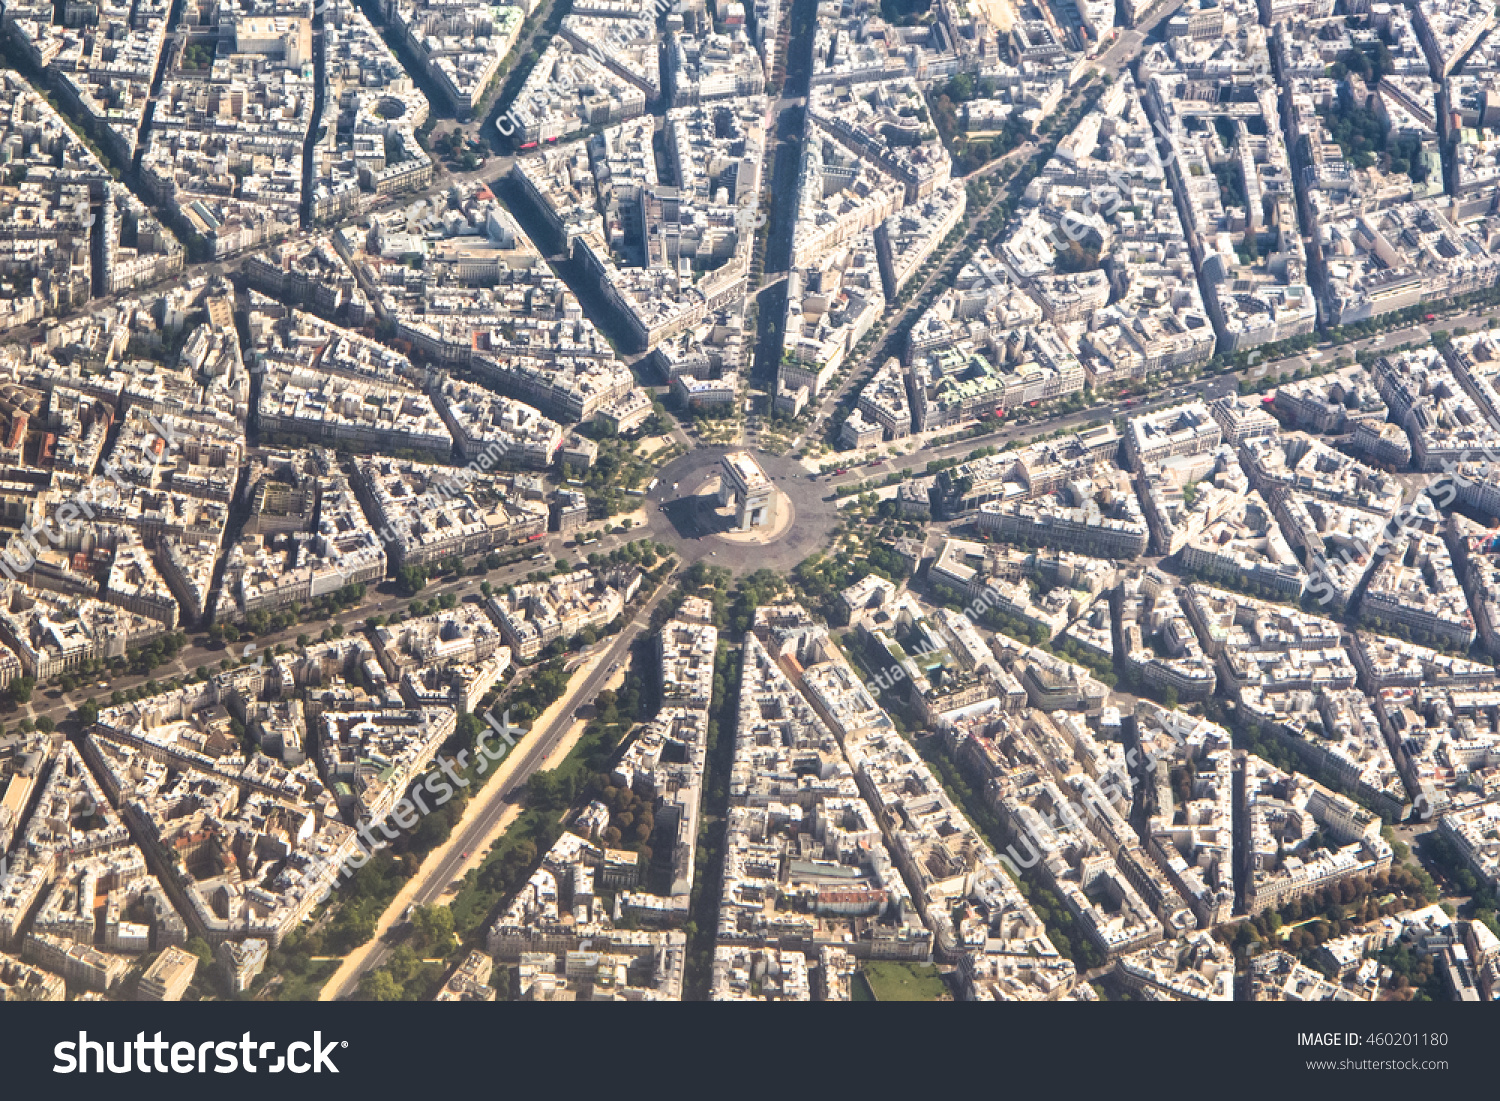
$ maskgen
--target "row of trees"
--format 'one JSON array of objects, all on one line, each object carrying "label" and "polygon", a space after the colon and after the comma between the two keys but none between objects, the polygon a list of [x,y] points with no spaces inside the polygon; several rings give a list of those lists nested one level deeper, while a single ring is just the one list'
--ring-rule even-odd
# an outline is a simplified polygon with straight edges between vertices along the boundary
[{"label": "row of trees", "polygon": [[280,632],[301,622],[315,622],[324,621],[362,602],[368,590],[364,583],[349,583],[334,592],[322,596],[317,600],[307,604],[296,601],[277,611],[257,610],[247,614],[243,625],[228,623],[214,623],[206,634],[213,645],[233,644],[243,638],[260,637]]},{"label": "row of trees", "polygon": [[426,566],[407,563],[398,568],[396,578],[399,590],[404,596],[414,596],[422,590],[428,582],[429,576]]},{"label": "row of trees", "polygon": [[[50,734],[55,728],[55,723],[48,715],[42,715],[33,720],[24,717],[17,725],[17,729],[23,733],[29,733],[35,730]],[[6,729],[5,724],[0,723],[0,737],[4,736]]]},{"label": "row of trees", "polygon": [[1490,882],[1476,875],[1468,863],[1449,839],[1437,831],[1433,831],[1424,836],[1425,851],[1455,889],[1471,897],[1473,917],[1486,925],[1500,937],[1500,921],[1497,917],[1497,910],[1500,906],[1495,889]]},{"label": "row of trees", "polygon": [[1046,927],[1048,936],[1060,954],[1072,961],[1080,972],[1102,966],[1106,961],[1104,954],[1078,926],[1070,910],[1052,890],[1037,879],[1024,875],[1018,886]]},{"label": "row of trees", "polygon": [[86,684],[103,674],[114,672],[123,672],[127,664],[124,659],[110,660],[96,657],[84,660],[76,670],[58,676],[57,682],[64,692],[70,692],[75,688]]},{"label": "row of trees", "polygon": [[12,705],[23,706],[30,702],[35,686],[35,680],[32,676],[23,675],[12,680],[3,693]]},{"label": "row of trees", "polygon": [[508,702],[508,707],[515,721],[530,722],[549,706],[563,695],[570,679],[563,658],[559,655],[546,661],[532,672],[524,684],[512,694]]},{"label": "row of trees", "polygon": [[429,997],[441,982],[444,969],[442,965],[424,961],[409,943],[396,948],[381,967],[368,971],[361,978],[357,994],[360,1000],[381,1002],[420,1001]]},{"label": "row of trees", "polygon": [[450,610],[457,606],[458,598],[454,592],[443,592],[427,601],[419,600],[413,600],[407,607],[408,614],[413,617],[420,617],[433,614],[440,610]]},{"label": "row of trees", "polygon": [[[719,922],[718,910],[722,894],[723,854],[728,813],[728,778],[733,768],[735,724],[739,707],[741,665],[727,643],[721,639],[715,653],[712,703],[706,741],[704,789],[705,812],[699,828],[698,851],[690,900],[690,912],[696,916],[682,927],[689,943],[684,985],[685,995],[691,998],[706,998],[712,979],[714,941]],[[752,593],[742,587],[735,595],[736,615],[740,615],[769,593],[767,577],[771,571],[757,571]]]}]

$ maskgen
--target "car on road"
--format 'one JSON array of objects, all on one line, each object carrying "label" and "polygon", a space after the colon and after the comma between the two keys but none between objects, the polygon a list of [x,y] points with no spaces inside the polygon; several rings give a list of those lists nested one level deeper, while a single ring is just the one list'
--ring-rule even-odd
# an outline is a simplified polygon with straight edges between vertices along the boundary
[{"label": "car on road", "polygon": [[462,858],[468,858],[470,854],[468,850],[466,850],[461,853]]}]

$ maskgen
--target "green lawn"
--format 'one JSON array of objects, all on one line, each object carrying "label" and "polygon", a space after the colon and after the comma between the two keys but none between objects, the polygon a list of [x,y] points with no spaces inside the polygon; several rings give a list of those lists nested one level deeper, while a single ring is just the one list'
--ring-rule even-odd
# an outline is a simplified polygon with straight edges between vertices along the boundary
[{"label": "green lawn", "polygon": [[282,982],[273,992],[272,1001],[317,1001],[323,987],[340,965],[340,959],[322,959],[312,961],[303,972],[281,971]]},{"label": "green lawn", "polygon": [[951,997],[948,988],[935,968],[929,964],[914,964],[889,961],[865,961],[860,969],[878,1001],[935,1001]]}]

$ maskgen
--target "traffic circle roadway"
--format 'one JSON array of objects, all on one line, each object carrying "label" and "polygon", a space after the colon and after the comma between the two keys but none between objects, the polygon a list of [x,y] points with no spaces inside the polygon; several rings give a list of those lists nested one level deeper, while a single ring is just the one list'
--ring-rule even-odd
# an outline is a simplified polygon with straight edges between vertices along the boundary
[{"label": "traffic circle roadway", "polygon": [[[830,486],[813,481],[801,462],[753,448],[702,445],[663,466],[656,474],[656,484],[646,496],[646,535],[675,547],[685,565],[704,559],[742,574],[765,568],[784,574],[822,547],[840,520],[836,500],[831,498]],[[724,519],[718,514],[716,498],[696,493],[702,488],[714,489],[721,456],[736,450],[749,450],[779,492],[786,496],[780,507],[790,507],[794,521],[762,542],[748,541],[745,536],[723,533]]]}]

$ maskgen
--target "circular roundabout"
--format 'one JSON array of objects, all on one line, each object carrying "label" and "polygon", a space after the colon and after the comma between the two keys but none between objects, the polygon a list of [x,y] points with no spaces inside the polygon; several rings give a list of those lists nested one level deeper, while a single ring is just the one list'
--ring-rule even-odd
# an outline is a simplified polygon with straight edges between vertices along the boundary
[{"label": "circular roundabout", "polygon": [[657,484],[646,494],[646,529],[652,538],[674,545],[685,562],[709,559],[742,575],[766,567],[783,574],[824,545],[839,519],[836,504],[797,461],[751,448],[716,446],[699,448],[666,464],[656,473]]}]

